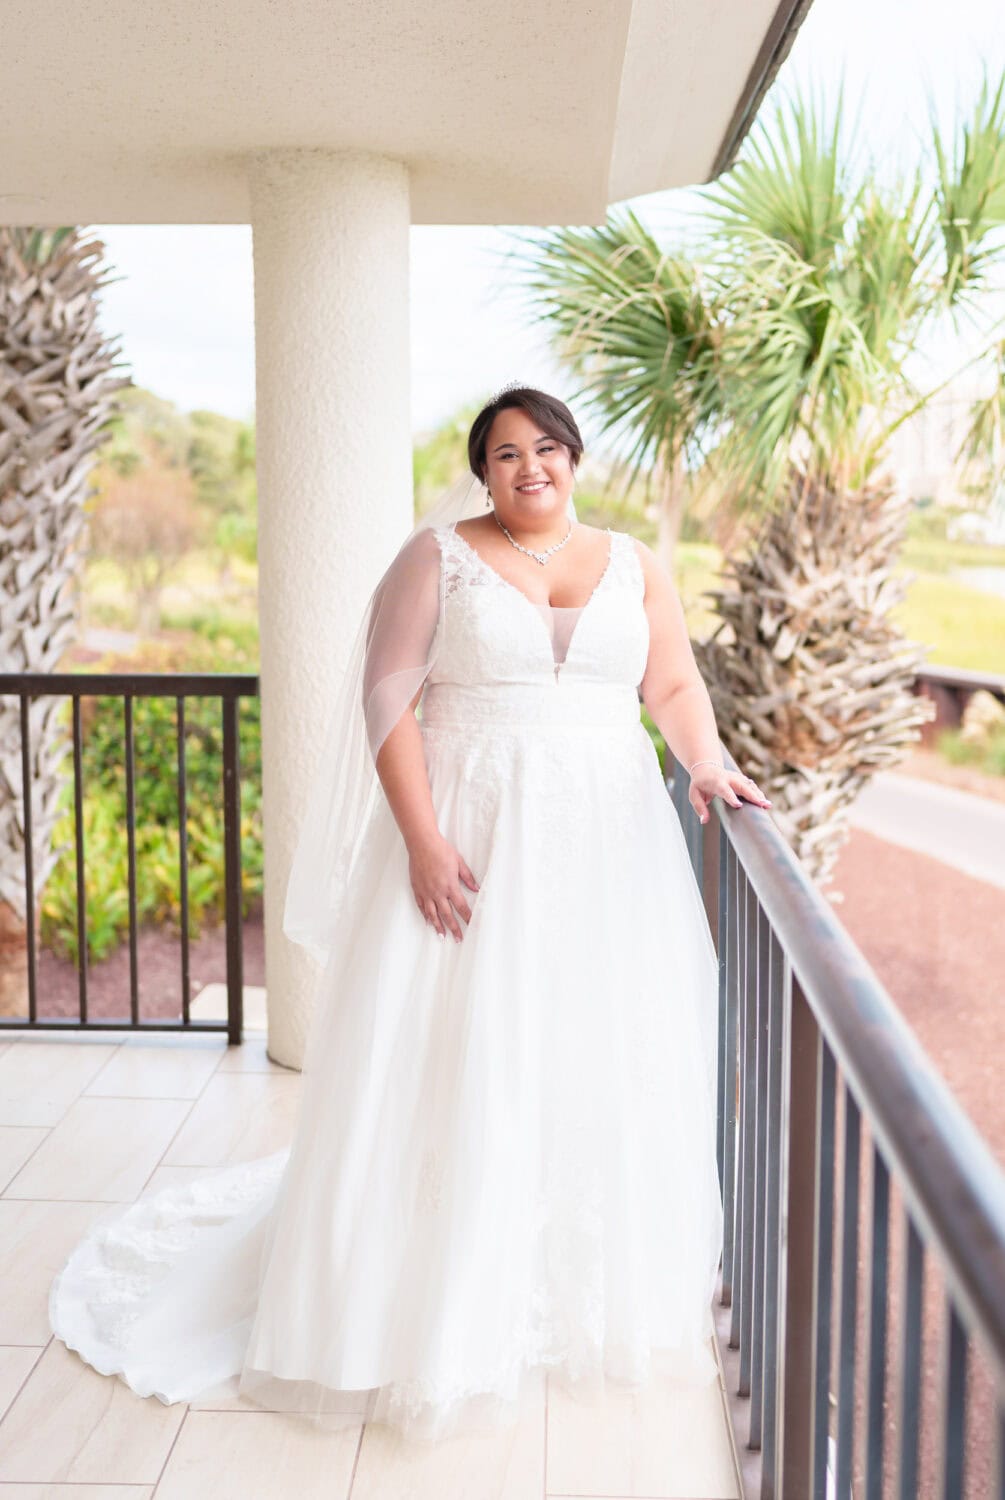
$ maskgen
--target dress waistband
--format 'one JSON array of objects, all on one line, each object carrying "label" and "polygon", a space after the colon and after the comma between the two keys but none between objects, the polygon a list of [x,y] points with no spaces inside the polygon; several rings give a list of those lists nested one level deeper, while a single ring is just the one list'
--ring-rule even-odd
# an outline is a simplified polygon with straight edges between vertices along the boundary
[{"label": "dress waistband", "polygon": [[536,683],[505,683],[464,684],[444,682],[427,684],[421,703],[421,723],[425,727],[454,724],[475,728],[480,726],[496,728],[519,725],[592,728],[631,728],[640,724],[640,707],[637,689],[631,685],[618,683],[563,682],[560,678]]}]

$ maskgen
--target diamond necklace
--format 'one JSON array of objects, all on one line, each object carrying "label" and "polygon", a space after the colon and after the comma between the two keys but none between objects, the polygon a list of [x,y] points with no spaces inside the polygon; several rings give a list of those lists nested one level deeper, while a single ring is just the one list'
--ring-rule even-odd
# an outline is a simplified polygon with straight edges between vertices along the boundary
[{"label": "diamond necklace", "polygon": [[570,519],[569,531],[562,540],[541,552],[537,552],[524,546],[515,540],[504,524],[500,520],[497,514],[493,511],[494,518],[512,545],[532,558],[542,566],[546,564],[552,554],[564,547],[571,538],[573,527]]}]

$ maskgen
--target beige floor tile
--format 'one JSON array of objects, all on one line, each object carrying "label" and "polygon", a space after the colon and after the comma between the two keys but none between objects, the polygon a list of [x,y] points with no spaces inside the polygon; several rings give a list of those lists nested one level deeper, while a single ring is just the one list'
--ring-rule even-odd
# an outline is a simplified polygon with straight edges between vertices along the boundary
[{"label": "beige floor tile", "polygon": [[232,1072],[215,1074],[192,1109],[188,1119],[163,1159],[165,1165],[223,1165],[269,1155],[287,1145],[291,1138],[300,1082],[300,1074],[287,1076]]},{"label": "beige floor tile", "polygon": [[578,1496],[658,1497],[662,1500],[725,1500],[739,1495],[720,1390],[716,1381],[697,1391],[657,1377],[642,1393],[614,1390],[601,1402],[581,1400],[561,1388],[555,1379],[549,1379],[547,1458],[547,1494]]},{"label": "beige floor tile", "polygon": [[142,1485],[38,1484],[24,1483],[4,1484],[0,1494],[0,1500],[150,1500],[154,1493],[154,1486]]},{"label": "beige floor tile", "polygon": [[66,1200],[130,1201],[138,1195],[192,1106],[188,1101],[156,1099],[141,1100],[80,1097],[7,1187],[6,1196]]},{"label": "beige floor tile", "polygon": [[0,1480],[46,1482],[150,1485],[156,1483],[185,1413],[184,1405],[167,1406],[155,1398],[138,1398],[119,1378],[100,1375],[57,1340],[53,1338],[0,1426]]},{"label": "beige floor tile", "polygon": [[227,1043],[216,1038],[168,1036],[159,1040],[129,1038],[83,1091],[85,1096],[196,1098],[221,1062]]},{"label": "beige floor tile", "polygon": [[219,1066],[219,1072],[265,1072],[288,1076],[299,1076],[299,1070],[292,1069],[273,1061],[267,1054],[267,1038],[264,1032],[247,1030],[239,1046],[227,1047]]},{"label": "beige floor tile", "polygon": [[544,1383],[542,1378],[539,1392],[512,1428],[485,1435],[464,1435],[429,1444],[410,1441],[384,1424],[366,1425],[350,1500],[455,1500],[539,1500],[544,1486]]},{"label": "beige floor tile", "polygon": [[203,1166],[166,1166],[162,1164],[154,1170],[143,1189],[141,1196],[145,1197],[160,1190],[161,1188],[182,1185],[219,1170],[217,1167]]},{"label": "beige floor tile", "polygon": [[94,1221],[108,1210],[107,1204],[33,1201],[15,1201],[0,1197],[0,1343],[44,1345],[51,1336],[48,1314],[48,1298],[51,1281],[75,1245]]},{"label": "beige floor tile", "polygon": [[69,1041],[38,1035],[16,1041],[0,1055],[0,1125],[50,1126],[61,1120],[72,1103],[116,1051],[119,1043],[96,1043],[91,1039]]},{"label": "beige floor tile", "polygon": [[[227,986],[222,982],[214,982],[204,986],[193,999],[190,1008],[191,1017],[201,1021],[226,1020],[228,1015]],[[264,1032],[267,1028],[266,993],[264,987],[244,985],[243,989],[242,1008],[243,1031],[245,1035],[255,1031]]]},{"label": "beige floor tile", "polygon": [[157,1489],[157,1500],[346,1500],[359,1439],[359,1427],[353,1423],[338,1431],[318,1431],[293,1417],[270,1413],[190,1411],[182,1428]]},{"label": "beige floor tile", "polygon": [[[245,1397],[226,1394],[227,1387],[236,1382],[229,1380],[215,1388],[218,1394],[211,1393],[203,1398],[194,1400],[189,1403],[191,1411],[203,1411],[260,1412],[269,1410],[268,1406]],[[366,1396],[347,1392],[333,1398],[330,1409],[339,1414],[357,1415],[362,1425]]]},{"label": "beige floor tile", "polygon": [[45,1138],[48,1132],[48,1127],[37,1126],[0,1126],[0,1194],[7,1187],[11,1180]]},{"label": "beige floor tile", "polygon": [[41,1346],[0,1346],[0,1419],[9,1408],[43,1351]]}]

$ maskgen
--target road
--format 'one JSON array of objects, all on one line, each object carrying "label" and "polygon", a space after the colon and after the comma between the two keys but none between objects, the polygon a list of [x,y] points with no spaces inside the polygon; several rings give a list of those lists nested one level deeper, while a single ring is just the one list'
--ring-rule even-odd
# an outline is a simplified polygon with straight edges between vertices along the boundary
[{"label": "road", "polygon": [[1005,805],[948,787],[891,772],[879,772],[861,794],[850,811],[850,823],[880,839],[935,858],[972,877],[1005,889]]}]

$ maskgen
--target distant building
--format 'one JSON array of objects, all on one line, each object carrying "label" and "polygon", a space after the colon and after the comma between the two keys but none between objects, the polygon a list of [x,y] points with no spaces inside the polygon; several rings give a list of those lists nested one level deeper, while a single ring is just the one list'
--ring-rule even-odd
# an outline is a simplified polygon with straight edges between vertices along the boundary
[{"label": "distant building", "polygon": [[889,441],[889,462],[900,494],[918,503],[932,503],[940,507],[985,512],[988,507],[987,497],[979,492],[982,482],[986,482],[986,471],[982,465],[956,459],[972,419],[971,409],[974,402],[987,392],[986,383],[982,386],[972,380],[960,381],[948,387],[900,427]]}]

